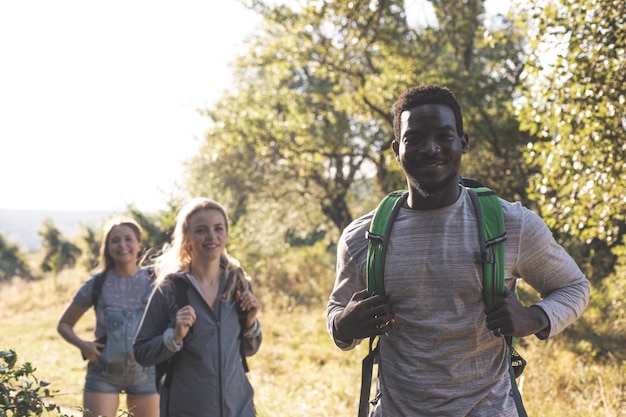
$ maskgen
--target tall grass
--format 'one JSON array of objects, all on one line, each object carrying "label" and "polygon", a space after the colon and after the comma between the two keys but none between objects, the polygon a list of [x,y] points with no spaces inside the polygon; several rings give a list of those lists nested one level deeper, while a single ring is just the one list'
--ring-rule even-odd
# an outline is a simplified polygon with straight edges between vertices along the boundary
[{"label": "tall grass", "polygon": [[[365,343],[353,351],[343,352],[334,346],[326,333],[323,302],[313,307],[274,307],[271,302],[272,294],[260,294],[265,303],[260,316],[265,339],[258,354],[249,359],[250,370],[249,377],[255,389],[255,400],[259,417],[292,416],[327,417],[356,415],[360,385],[361,361],[366,352]],[[55,280],[48,278],[30,283],[18,281],[0,286],[0,350],[15,349],[21,362],[30,361],[37,369],[35,375],[39,378],[51,382],[51,388],[56,391],[53,401],[60,405],[74,409],[82,405],[82,390],[86,366],[77,349],[64,341],[56,332],[56,324],[65,306],[86,277],[84,273],[65,271]],[[519,383],[529,416],[554,417],[621,417],[626,416],[626,364],[610,357],[601,362],[582,353],[574,353],[566,349],[563,339],[558,337],[543,342],[531,337],[523,339],[517,346],[529,363]],[[89,312],[77,323],[76,331],[87,339],[93,336],[94,316]]]}]

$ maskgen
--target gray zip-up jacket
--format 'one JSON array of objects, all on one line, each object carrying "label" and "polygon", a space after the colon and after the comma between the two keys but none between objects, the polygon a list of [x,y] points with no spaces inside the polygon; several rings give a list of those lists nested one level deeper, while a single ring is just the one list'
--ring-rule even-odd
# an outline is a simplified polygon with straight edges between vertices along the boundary
[{"label": "gray zip-up jacket", "polygon": [[[186,274],[178,274],[170,277],[169,281],[153,292],[134,343],[134,354],[138,362],[144,366],[152,366],[173,359],[168,385],[161,387],[160,417],[248,417],[256,415],[253,402],[253,389],[246,376],[241,362],[240,349],[242,343],[246,356],[250,356],[257,352],[263,338],[258,321],[243,333],[243,338],[240,342],[240,324],[236,303],[233,299],[226,301],[220,299],[232,277],[222,280],[213,310],[203,299],[194,280]],[[175,287],[172,280],[181,279],[188,281],[187,295],[189,303],[195,310],[197,318],[195,323],[180,346],[173,345],[172,337],[176,312],[180,308],[176,304]]]}]

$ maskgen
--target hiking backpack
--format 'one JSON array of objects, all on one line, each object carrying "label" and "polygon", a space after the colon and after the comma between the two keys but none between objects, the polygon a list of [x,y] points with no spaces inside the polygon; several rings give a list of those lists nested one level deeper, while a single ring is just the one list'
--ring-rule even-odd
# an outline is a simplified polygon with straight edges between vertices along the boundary
[{"label": "hiking backpack", "polygon": [[[462,178],[460,183],[466,187],[475,210],[478,226],[478,250],[476,260],[482,264],[483,286],[483,298],[486,306],[492,305],[504,292],[504,244],[506,236],[502,206],[495,192],[474,180]],[[399,190],[390,193],[380,202],[375,212],[366,235],[368,242],[366,269],[367,292],[370,296],[374,293],[384,294],[384,271],[386,250],[395,218],[408,197],[407,190]],[[362,380],[358,417],[367,417],[369,413],[369,404],[375,405],[381,398],[380,390],[373,400],[369,400],[372,378],[373,365],[377,360],[379,345],[379,336],[371,336],[369,342],[369,351],[362,363]],[[507,344],[510,352],[509,366],[513,393],[517,410],[520,417],[527,417],[517,385],[516,379],[524,369],[526,362],[514,349],[516,338],[506,337]]]}]

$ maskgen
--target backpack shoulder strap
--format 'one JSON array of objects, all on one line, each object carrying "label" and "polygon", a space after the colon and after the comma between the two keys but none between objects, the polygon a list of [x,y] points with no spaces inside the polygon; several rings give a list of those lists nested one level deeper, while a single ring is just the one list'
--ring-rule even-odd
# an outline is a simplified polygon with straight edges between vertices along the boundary
[{"label": "backpack shoulder strap", "polygon": [[[168,360],[155,364],[155,381],[158,392],[162,386],[169,386],[172,379],[172,369],[174,361],[178,355],[177,353]],[[185,278],[175,275],[170,278],[174,287],[176,308],[179,309],[189,304],[188,295],[187,291],[189,287],[189,283]],[[193,332],[193,326],[188,331]]]},{"label": "backpack shoulder strap", "polygon": [[183,307],[189,305],[188,293],[189,283],[185,278],[177,277],[172,279],[173,284],[175,289],[175,298],[178,310]]},{"label": "backpack shoulder strap", "polygon": [[370,295],[375,292],[384,293],[384,278],[383,280],[386,250],[393,222],[398,212],[408,197],[408,193],[404,190],[399,190],[387,194],[379,204],[375,212],[365,237],[368,241],[368,245],[366,269],[367,290]]},{"label": "backpack shoulder strap", "polygon": [[[495,192],[484,186],[474,188],[467,188],[474,207],[478,223],[480,252],[477,259],[483,264],[483,293],[484,301],[487,306],[494,302],[504,294],[504,244],[506,237],[504,218],[501,203]],[[510,352],[509,359],[509,371],[512,389],[512,394],[520,417],[528,417],[515,379],[524,369],[526,362],[515,350],[516,337],[506,337]]]},{"label": "backpack shoulder strap", "polygon": [[[368,294],[371,295],[376,292],[384,294],[384,269],[386,249],[394,219],[409,195],[405,190],[398,190],[386,195],[376,209],[368,230],[365,235],[368,242],[366,269],[366,282]],[[369,351],[362,363],[362,376],[359,406],[359,417],[367,417],[369,413],[369,398],[372,379],[373,367],[377,357],[378,351],[377,337],[375,336],[369,339]],[[379,393],[374,402],[379,398]]]},{"label": "backpack shoulder strap", "polygon": [[475,188],[467,188],[475,211],[478,227],[479,252],[477,256],[477,261],[483,264],[483,296],[485,304],[489,306],[504,294],[504,243],[506,236],[503,213],[501,203],[495,192],[485,186]]},{"label": "backpack shoulder strap", "polygon": [[92,304],[95,310],[96,309],[103,286],[106,279],[106,270],[96,274],[94,284],[92,291]]},{"label": "backpack shoulder strap", "polygon": [[[245,373],[249,372],[249,367],[247,361],[247,359],[243,342],[244,340],[244,333],[246,328],[247,322],[247,312],[242,310],[238,302],[236,305],[239,318],[240,328],[240,332],[239,336],[240,340],[240,355],[243,368]],[[242,284],[240,291],[244,292],[245,289]],[[251,289],[249,283],[247,289]]]}]

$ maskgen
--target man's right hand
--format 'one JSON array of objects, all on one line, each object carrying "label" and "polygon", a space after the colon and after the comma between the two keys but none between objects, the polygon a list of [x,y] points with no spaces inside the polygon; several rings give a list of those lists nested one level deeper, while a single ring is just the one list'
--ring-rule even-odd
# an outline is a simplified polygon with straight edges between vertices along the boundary
[{"label": "man's right hand", "polygon": [[376,294],[368,297],[367,290],[363,290],[354,294],[342,312],[335,317],[334,322],[334,334],[335,338],[343,341],[349,342],[356,339],[362,339],[386,333],[392,328],[394,314],[390,304],[388,304],[386,296]]}]

